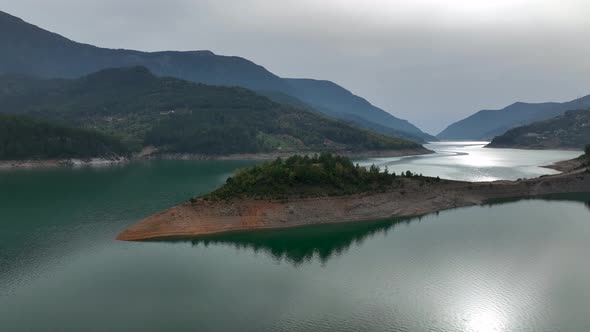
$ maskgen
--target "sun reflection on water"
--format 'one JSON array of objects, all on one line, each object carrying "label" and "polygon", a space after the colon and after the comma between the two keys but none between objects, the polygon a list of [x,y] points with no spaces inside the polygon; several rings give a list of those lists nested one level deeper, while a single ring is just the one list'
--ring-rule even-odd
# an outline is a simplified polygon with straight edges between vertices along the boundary
[{"label": "sun reflection on water", "polygon": [[474,314],[467,319],[466,326],[466,330],[470,332],[496,332],[505,331],[504,321],[502,317],[493,312],[489,311],[482,311]]}]

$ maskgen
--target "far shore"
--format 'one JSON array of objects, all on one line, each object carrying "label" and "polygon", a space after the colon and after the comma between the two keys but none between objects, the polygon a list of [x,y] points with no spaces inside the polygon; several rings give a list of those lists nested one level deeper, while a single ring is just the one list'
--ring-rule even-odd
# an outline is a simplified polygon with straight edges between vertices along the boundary
[{"label": "far shore", "polygon": [[[154,160],[262,160],[271,160],[279,157],[284,158],[297,154],[305,154],[310,155],[322,153],[321,151],[300,153],[294,152],[261,153],[247,154],[211,155],[179,153],[154,153],[153,149],[151,154],[139,154],[130,158],[115,158],[111,159],[101,158],[94,158],[78,159],[74,158],[64,159],[19,160],[0,160],[0,169],[18,169],[41,168],[78,167],[94,167],[116,165],[127,163],[131,161]],[[352,158],[370,158],[387,157],[410,156],[435,153],[433,151],[423,148],[421,149],[389,150],[377,151],[367,151],[359,152],[345,151],[335,152],[336,154]]]},{"label": "far shore", "polygon": [[114,158],[110,159],[104,158],[88,158],[80,159],[76,158],[62,159],[53,159],[31,160],[0,160],[0,170],[5,169],[19,169],[42,168],[79,167],[99,167],[123,164],[130,162],[128,158],[121,157],[119,158]]},{"label": "far shore", "polygon": [[552,146],[538,146],[516,145],[508,145],[494,144],[490,143],[486,145],[483,148],[503,149],[513,149],[530,150],[541,151],[545,150],[549,151],[553,150],[560,151],[578,151],[583,154],[584,147]]},{"label": "far shore", "polygon": [[129,227],[117,236],[117,240],[136,241],[199,237],[199,236],[229,232],[285,228],[298,226],[384,219],[395,217],[412,217],[454,208],[484,204],[492,200],[504,198],[536,197],[553,194],[590,192],[590,172],[584,167],[566,173],[514,181],[472,182],[443,180],[439,182],[421,184],[418,180],[403,187],[386,192],[311,198],[293,198],[281,200],[238,199],[215,201],[198,200],[181,204],[151,216]]},{"label": "far shore", "polygon": [[[158,153],[143,156],[137,159],[144,160],[146,159],[151,160],[155,159],[170,160],[270,160],[278,158],[286,158],[295,155],[311,155],[323,153],[321,151],[312,151],[298,152],[294,151],[292,152],[253,153],[221,155],[207,155],[199,154],[177,153]],[[434,152],[425,148],[418,148],[414,149],[392,150],[351,151],[335,151],[331,153],[350,158],[369,158],[390,157],[409,156],[431,154]]]}]

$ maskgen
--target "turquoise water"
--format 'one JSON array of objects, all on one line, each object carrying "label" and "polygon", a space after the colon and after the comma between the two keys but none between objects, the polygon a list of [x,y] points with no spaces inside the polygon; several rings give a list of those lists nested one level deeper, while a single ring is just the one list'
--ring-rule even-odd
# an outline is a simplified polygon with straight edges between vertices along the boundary
[{"label": "turquoise water", "polygon": [[[0,331],[395,331],[590,331],[590,266],[587,262],[590,239],[590,195],[568,195],[539,200],[504,201],[491,205],[450,210],[416,219],[390,220],[227,235],[180,242],[127,243],[113,240],[117,233],[141,218],[218,186],[231,172],[252,162],[208,161],[161,161],[98,169],[19,170],[0,173]],[[444,169],[447,175],[498,177],[514,168],[509,177],[529,177],[546,170],[535,166],[558,160],[571,152],[535,152],[535,160],[510,164],[498,161],[510,157],[499,151],[455,144],[439,155],[438,165],[435,157],[384,160],[400,168],[424,167],[418,173]],[[467,166],[465,156],[473,155],[495,161],[495,166]]]}]

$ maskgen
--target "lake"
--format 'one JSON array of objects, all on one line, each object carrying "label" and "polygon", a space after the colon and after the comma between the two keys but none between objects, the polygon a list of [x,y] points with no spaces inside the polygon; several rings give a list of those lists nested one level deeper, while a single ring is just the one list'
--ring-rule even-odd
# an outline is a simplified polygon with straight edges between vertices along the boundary
[{"label": "lake", "polygon": [[[564,195],[532,200],[502,200],[490,205],[449,210],[419,218],[397,219],[214,236],[179,242],[126,243],[113,240],[118,232],[144,217],[219,186],[235,169],[253,164],[247,161],[155,161],[103,168],[0,171],[0,330],[5,331],[590,331],[590,293],[590,194]],[[447,178],[478,181],[532,177],[555,172],[538,166],[577,156],[579,152],[484,149],[482,142],[448,142],[428,145],[438,153],[426,156],[369,159],[357,161],[362,165],[374,163],[400,173],[405,170]]]}]

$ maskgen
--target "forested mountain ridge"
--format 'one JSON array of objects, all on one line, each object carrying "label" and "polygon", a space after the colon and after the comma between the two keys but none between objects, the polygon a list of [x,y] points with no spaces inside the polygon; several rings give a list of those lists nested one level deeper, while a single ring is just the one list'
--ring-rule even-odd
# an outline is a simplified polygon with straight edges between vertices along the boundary
[{"label": "forested mountain ridge", "polygon": [[121,140],[127,146],[136,151],[147,145],[157,146],[164,152],[170,152],[218,155],[241,153],[319,151],[353,151],[423,149],[419,144],[370,132],[307,110],[276,103],[247,89],[236,87],[209,86],[168,77],[157,77],[144,67],[129,67],[103,70],[77,79],[61,79],[39,80],[11,75],[0,76],[0,112],[22,114],[98,131]]},{"label": "forested mountain ridge", "polygon": [[[196,51],[178,52],[174,51],[148,52],[120,49],[108,49],[75,42],[57,34],[49,32],[6,13],[0,11],[0,61],[0,73],[9,73],[22,74],[47,78],[77,78],[107,68],[135,66],[144,66],[157,76],[167,76],[210,85],[231,86],[239,86],[258,91],[277,91],[300,99],[320,112],[354,123],[358,126],[378,131],[383,134],[391,136],[395,131],[407,134],[402,136],[420,141],[436,139],[404,120],[399,119],[367,102],[358,102],[359,97],[331,82],[327,82],[333,90],[338,90],[338,94],[332,94],[324,88],[320,89],[323,96],[309,95],[310,89],[315,89],[318,83],[324,81],[284,79],[270,72],[263,67],[241,57],[217,55],[209,51]],[[357,117],[350,117],[351,112]],[[345,105],[356,105],[351,108]]]},{"label": "forested mountain ridge", "polygon": [[454,123],[449,126],[436,137],[442,140],[487,140],[504,133],[512,128],[529,124],[538,121],[549,119],[562,114],[567,110],[584,109],[590,107],[590,95],[567,102],[561,103],[554,102],[542,103],[528,103],[518,102],[500,110],[482,110],[464,119]]},{"label": "forested mountain ridge", "polygon": [[129,150],[118,141],[100,133],[83,129],[68,127],[22,116],[0,114],[0,160],[47,159],[86,158],[119,158],[129,155]]},{"label": "forested mountain ridge", "polygon": [[563,115],[547,120],[537,122],[524,126],[514,128],[501,135],[494,138],[488,147],[525,148],[536,149],[556,149],[560,148],[579,149],[583,149],[586,145],[590,143],[590,110],[577,110],[575,111],[568,111]]}]

